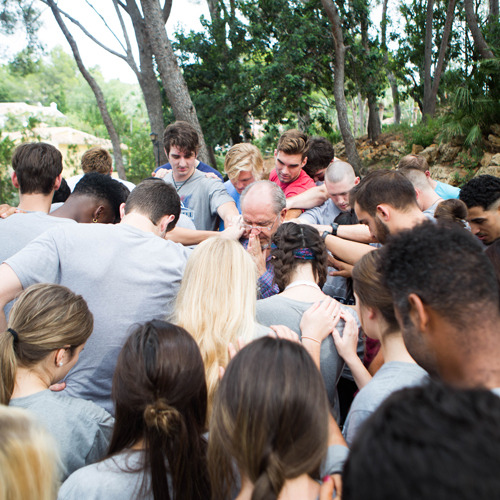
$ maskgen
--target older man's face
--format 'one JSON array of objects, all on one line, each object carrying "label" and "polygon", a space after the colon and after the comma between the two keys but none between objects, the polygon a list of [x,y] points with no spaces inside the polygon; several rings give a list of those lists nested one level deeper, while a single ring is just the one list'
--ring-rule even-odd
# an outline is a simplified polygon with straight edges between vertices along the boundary
[{"label": "older man's face", "polygon": [[260,238],[261,247],[264,249],[269,246],[271,237],[275,233],[282,222],[282,214],[274,212],[272,203],[258,198],[250,193],[245,199],[242,207],[242,223],[245,228],[244,238],[248,238],[252,233]]}]

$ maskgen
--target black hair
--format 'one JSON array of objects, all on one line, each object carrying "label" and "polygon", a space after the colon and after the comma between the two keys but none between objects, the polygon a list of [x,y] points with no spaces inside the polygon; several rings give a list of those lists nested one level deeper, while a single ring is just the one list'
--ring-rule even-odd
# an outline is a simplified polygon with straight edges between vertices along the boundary
[{"label": "black hair", "polygon": [[359,221],[353,208],[349,211],[345,212],[341,212],[334,220],[334,222],[340,225],[354,225],[359,224]]},{"label": "black hair", "polygon": [[280,226],[272,238],[272,242],[276,247],[271,250],[272,262],[274,269],[274,281],[281,293],[290,282],[291,274],[299,264],[307,262],[306,260],[302,260],[295,257],[294,251],[303,248],[309,248],[315,257],[310,261],[312,265],[314,275],[320,288],[325,284],[327,276],[328,255],[324,240],[322,239],[317,230],[311,226],[304,224],[297,224],[290,222]]},{"label": "black hair", "polygon": [[425,386],[404,389],[391,395],[364,424],[353,443],[343,473],[342,500],[386,500],[390,499],[407,500],[492,500],[500,496],[500,398],[487,389],[461,390],[433,383]]},{"label": "black hair", "polygon": [[165,215],[174,215],[174,220],[167,225],[167,232],[174,228],[179,218],[181,211],[181,205],[180,198],[175,188],[170,184],[165,182],[161,179],[153,178],[147,178],[140,183],[131,193],[128,198],[125,207],[125,215],[134,210],[149,218],[156,226]]},{"label": "black hair", "polygon": [[126,186],[112,178],[108,175],[95,172],[92,172],[84,175],[76,185],[72,194],[75,196],[85,196],[92,197],[96,199],[108,202],[112,209],[116,219],[120,220],[120,204],[125,203],[130,192]]},{"label": "black hair", "polygon": [[60,186],[54,193],[52,201],[52,203],[64,203],[71,194],[71,191],[65,179],[63,178],[62,178]]},{"label": "black hair", "polygon": [[498,288],[492,264],[485,255],[480,243],[468,232],[458,227],[441,226],[427,221],[412,229],[404,231],[393,236],[387,245],[382,248],[381,263],[379,270],[391,292],[396,308],[400,313],[405,326],[409,320],[409,307],[408,296],[413,293],[419,296],[423,303],[429,306],[462,330],[470,323],[471,308],[484,307],[488,304],[498,304]]},{"label": "black hair", "polygon": [[319,136],[309,137],[309,148],[306,155],[307,159],[307,163],[303,168],[308,175],[312,177],[320,170],[328,167],[334,157],[334,149],[331,143],[326,138]]},{"label": "black hair", "polygon": [[472,179],[463,186],[460,191],[459,198],[466,204],[468,208],[479,206],[486,210],[488,210],[491,205],[500,199],[500,179],[490,175],[482,175]]}]

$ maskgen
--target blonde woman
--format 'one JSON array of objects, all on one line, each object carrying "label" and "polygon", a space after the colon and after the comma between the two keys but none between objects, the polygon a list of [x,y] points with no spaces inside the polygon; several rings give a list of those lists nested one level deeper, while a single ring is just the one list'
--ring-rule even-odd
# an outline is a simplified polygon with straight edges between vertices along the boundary
[{"label": "blonde woman", "polygon": [[114,420],[106,411],[90,401],[65,396],[51,391],[49,386],[62,380],[76,363],[83,348],[93,329],[93,317],[84,299],[63,286],[51,284],[37,284],[28,288],[21,294],[10,312],[7,330],[0,333],[0,403],[27,409],[45,426],[58,442],[63,466],[62,479],[79,468],[99,460],[104,455],[110,439]]},{"label": "blonde woman", "polygon": [[208,392],[208,420],[210,415],[214,396],[219,383],[219,366],[226,368],[228,361],[228,343],[236,344],[239,338],[248,343],[255,337],[267,334],[270,330],[256,323],[256,290],[257,274],[256,267],[251,257],[237,241],[214,237],[202,242],[194,251],[188,261],[176,303],[174,322],[188,331],[198,343],[205,366]]},{"label": "blonde woman", "polygon": [[35,420],[29,413],[23,410],[0,406],[0,499],[17,500],[55,500],[58,487],[58,458],[53,438]]}]

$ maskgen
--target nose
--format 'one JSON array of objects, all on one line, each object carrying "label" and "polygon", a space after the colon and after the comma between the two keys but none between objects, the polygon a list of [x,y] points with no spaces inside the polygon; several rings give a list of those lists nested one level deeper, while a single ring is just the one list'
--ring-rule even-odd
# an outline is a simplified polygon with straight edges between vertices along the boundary
[{"label": "nose", "polygon": [[473,223],[469,223],[472,234],[475,235],[480,231],[478,226],[477,225]]},{"label": "nose", "polygon": [[251,234],[257,235],[260,234],[261,230],[259,228],[253,227],[252,228],[250,231],[250,235]]},{"label": "nose", "polygon": [[186,166],[186,162],[185,158],[181,156],[181,158],[179,160],[179,166],[184,167]]}]

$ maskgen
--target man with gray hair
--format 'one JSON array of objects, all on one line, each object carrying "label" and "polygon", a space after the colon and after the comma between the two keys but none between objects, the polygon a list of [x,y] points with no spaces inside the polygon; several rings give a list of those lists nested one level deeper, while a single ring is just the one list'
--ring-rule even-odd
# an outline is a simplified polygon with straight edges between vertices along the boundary
[{"label": "man with gray hair", "polygon": [[287,212],[285,195],[281,188],[271,181],[263,180],[249,185],[242,193],[240,199],[242,214],[241,224],[244,230],[243,237],[240,241],[250,254],[257,266],[259,277],[258,281],[259,291],[259,298],[265,298],[279,293],[277,286],[273,284],[274,273],[270,261],[270,240],[284,220]]}]

